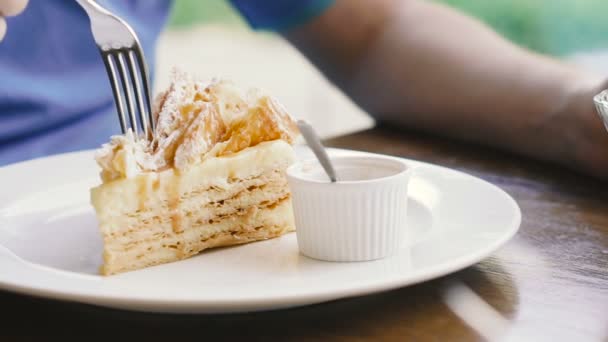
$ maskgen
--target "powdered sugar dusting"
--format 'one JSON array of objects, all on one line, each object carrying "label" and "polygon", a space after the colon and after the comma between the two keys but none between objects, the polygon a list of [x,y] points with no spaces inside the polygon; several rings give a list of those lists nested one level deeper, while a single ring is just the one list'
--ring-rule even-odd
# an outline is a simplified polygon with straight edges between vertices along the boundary
[{"label": "powdered sugar dusting", "polygon": [[144,170],[153,169],[157,167],[151,155],[148,143],[141,139],[137,139],[131,129],[125,135],[113,136],[110,142],[104,145],[95,153],[95,159],[102,169],[101,177],[104,182],[123,177],[129,178],[138,174]]},{"label": "powdered sugar dusting", "polygon": [[143,172],[152,172],[174,167],[182,170],[209,157],[236,152],[264,141],[282,139],[292,143],[297,132],[296,124],[279,102],[256,90],[250,90],[246,95],[230,81],[215,79],[206,83],[198,80],[175,68],[171,72],[172,83],[166,91],[162,92],[155,98],[153,109],[155,128],[151,141],[136,137],[132,132],[122,135],[112,137],[109,143],[102,146],[96,154],[96,161],[102,169],[102,181],[107,182],[121,178],[129,178]]}]

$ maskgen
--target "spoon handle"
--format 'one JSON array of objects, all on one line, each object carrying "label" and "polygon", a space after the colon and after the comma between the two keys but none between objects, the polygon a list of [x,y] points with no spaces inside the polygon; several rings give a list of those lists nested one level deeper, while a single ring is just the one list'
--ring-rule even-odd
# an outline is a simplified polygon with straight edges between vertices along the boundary
[{"label": "spoon handle", "polygon": [[336,173],[332,165],[325,149],[322,145],[320,140],[318,136],[310,124],[303,120],[298,120],[297,125],[307,144],[312,150],[319,161],[332,182],[336,182],[337,180]]}]

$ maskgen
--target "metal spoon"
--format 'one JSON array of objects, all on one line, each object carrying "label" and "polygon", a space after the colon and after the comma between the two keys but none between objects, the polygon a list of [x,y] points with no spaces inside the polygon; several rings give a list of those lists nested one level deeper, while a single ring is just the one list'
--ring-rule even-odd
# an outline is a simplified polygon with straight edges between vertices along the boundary
[{"label": "metal spoon", "polygon": [[336,182],[337,178],[336,173],[325,149],[321,143],[320,139],[312,127],[309,123],[303,120],[298,120],[297,125],[307,144],[312,150],[332,182]]}]

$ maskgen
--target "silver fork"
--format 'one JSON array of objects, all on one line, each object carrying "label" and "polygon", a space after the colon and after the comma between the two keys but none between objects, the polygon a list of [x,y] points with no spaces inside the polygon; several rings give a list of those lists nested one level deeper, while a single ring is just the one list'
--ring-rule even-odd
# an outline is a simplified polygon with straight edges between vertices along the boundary
[{"label": "silver fork", "polygon": [[[118,113],[121,128],[123,135],[129,129],[125,115],[125,98],[131,128],[137,137],[139,134],[137,116],[138,116],[146,138],[150,138],[154,129],[147,67],[145,61],[144,54],[136,34],[132,28],[125,21],[101,6],[93,0],[75,0],[82,6],[89,16],[93,35],[100,52],[108,74]],[[135,88],[135,96],[132,89]],[[137,106],[137,113],[134,107]]]}]

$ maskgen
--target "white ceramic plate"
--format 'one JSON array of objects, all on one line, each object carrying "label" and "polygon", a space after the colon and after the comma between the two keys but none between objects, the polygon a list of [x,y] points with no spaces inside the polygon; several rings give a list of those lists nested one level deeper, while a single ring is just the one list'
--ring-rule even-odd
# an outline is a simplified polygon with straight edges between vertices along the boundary
[{"label": "white ceramic plate", "polygon": [[[299,254],[295,233],[276,239],[235,247],[211,250],[187,260],[108,277],[100,277],[96,273],[101,261],[102,244],[93,210],[89,204],[88,189],[98,183],[98,169],[89,151],[40,159],[0,168],[0,289],[44,297],[140,311],[168,312],[217,313],[256,311],[300,306],[353,296],[363,295],[410,285],[448,274],[479,262],[509,240],[519,228],[521,217],[517,203],[499,188],[470,175],[433,165],[408,161],[418,167],[410,187],[409,222],[415,241],[396,256],[371,262],[347,263],[331,263],[310,259]],[[346,150],[331,150],[332,154],[349,155],[362,153]],[[299,157],[309,157],[307,149],[298,150]]]}]

